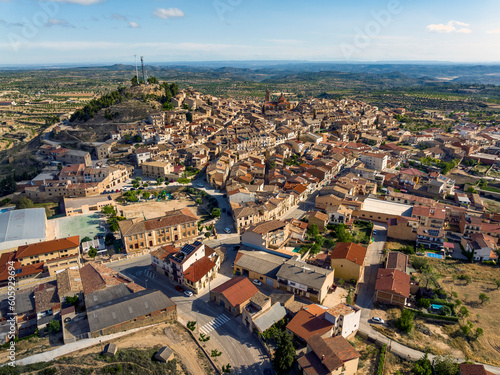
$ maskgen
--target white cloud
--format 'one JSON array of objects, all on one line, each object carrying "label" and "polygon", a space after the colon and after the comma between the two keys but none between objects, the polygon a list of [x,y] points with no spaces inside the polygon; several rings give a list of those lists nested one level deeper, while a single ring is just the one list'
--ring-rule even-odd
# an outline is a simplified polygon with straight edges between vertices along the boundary
[{"label": "white cloud", "polygon": [[458,21],[452,20],[445,24],[432,24],[427,26],[426,29],[427,32],[438,33],[465,33],[467,34],[472,32],[472,30],[468,28],[470,24]]},{"label": "white cloud", "polygon": [[116,13],[111,16],[111,19],[116,20],[123,21],[127,21],[127,18],[124,16]]},{"label": "white cloud", "polygon": [[58,26],[74,28],[74,26],[68,23],[66,20],[62,19],[49,19],[46,26]]},{"label": "white cloud", "polygon": [[491,34],[500,34],[500,27],[499,29],[487,31],[489,32],[486,33]]},{"label": "white cloud", "polygon": [[303,43],[303,41],[291,39],[264,39],[265,42],[280,44],[298,44]]},{"label": "white cloud", "polygon": [[173,18],[178,17],[184,17],[185,15],[183,11],[177,8],[171,8],[167,9],[159,8],[155,10],[153,14],[157,17],[163,19]]},{"label": "white cloud", "polygon": [[132,21],[128,23],[130,28],[140,28],[140,25],[138,23],[134,22],[133,23]]},{"label": "white cloud", "polygon": [[64,3],[69,3],[83,5],[89,5],[94,4],[105,1],[107,0],[51,0],[49,1]]}]

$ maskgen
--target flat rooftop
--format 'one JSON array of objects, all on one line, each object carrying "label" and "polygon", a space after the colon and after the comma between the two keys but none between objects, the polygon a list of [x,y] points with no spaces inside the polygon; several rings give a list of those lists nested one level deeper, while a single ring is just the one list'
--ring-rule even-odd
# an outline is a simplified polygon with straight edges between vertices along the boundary
[{"label": "flat rooftop", "polygon": [[387,202],[389,201],[368,198],[363,202],[363,206],[362,210],[365,211],[377,213],[396,215],[400,216],[411,217],[413,208],[413,206],[409,205],[392,202]]}]

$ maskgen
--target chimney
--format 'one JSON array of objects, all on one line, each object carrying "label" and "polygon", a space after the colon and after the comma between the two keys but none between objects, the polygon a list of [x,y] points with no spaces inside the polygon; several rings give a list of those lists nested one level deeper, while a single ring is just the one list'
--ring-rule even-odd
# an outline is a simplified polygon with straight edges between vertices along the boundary
[{"label": "chimney", "polygon": [[321,357],[321,362],[324,362],[325,358],[325,357],[324,353]]}]

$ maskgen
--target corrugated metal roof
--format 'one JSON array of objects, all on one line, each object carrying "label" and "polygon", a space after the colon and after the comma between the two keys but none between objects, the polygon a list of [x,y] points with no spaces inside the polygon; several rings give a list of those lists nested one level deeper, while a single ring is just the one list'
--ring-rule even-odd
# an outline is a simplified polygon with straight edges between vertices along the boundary
[{"label": "corrugated metal roof", "polygon": [[45,241],[46,223],[45,208],[32,208],[30,209],[14,210],[2,213],[0,213],[0,250],[8,249],[28,244]]}]

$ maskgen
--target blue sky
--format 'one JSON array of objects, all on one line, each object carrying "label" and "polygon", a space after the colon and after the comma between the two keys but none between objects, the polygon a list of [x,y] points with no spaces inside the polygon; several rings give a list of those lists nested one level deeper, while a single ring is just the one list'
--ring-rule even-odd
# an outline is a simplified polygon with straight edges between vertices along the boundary
[{"label": "blue sky", "polygon": [[134,54],[143,55],[150,62],[229,60],[297,60],[320,61],[395,61],[400,60],[423,61],[489,62],[500,62],[500,2],[493,0],[462,1],[436,0],[357,0],[347,1],[327,0],[303,1],[291,0],[270,2],[258,0],[0,0],[0,64],[73,63],[132,63]]}]

